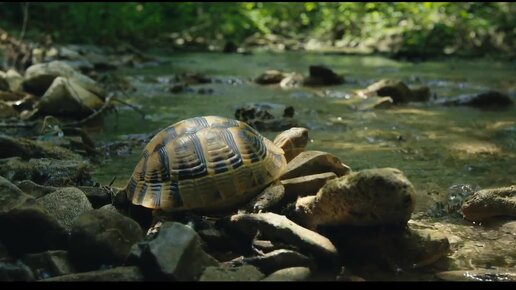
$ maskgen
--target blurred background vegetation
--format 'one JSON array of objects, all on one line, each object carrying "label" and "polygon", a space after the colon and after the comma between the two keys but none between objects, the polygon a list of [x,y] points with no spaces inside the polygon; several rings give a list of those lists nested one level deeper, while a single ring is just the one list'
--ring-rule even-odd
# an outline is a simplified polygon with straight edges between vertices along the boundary
[{"label": "blurred background vegetation", "polygon": [[[26,37],[37,37],[43,34],[50,34],[57,43],[89,43],[110,45],[125,41],[143,49],[171,39],[206,45],[220,43],[230,40],[239,46],[247,37],[272,35],[305,43],[321,43],[331,47],[354,48],[366,48],[373,52],[383,52],[410,56],[427,55],[461,55],[466,56],[503,55],[514,56],[516,33],[516,5],[508,2],[418,2],[414,3],[400,2],[305,2],[290,3],[268,2],[224,3],[185,2],[173,3],[152,3],[126,2],[118,3],[30,3],[27,10],[28,16]],[[0,27],[18,36],[23,25],[25,2],[9,3],[2,2],[0,6]]]}]

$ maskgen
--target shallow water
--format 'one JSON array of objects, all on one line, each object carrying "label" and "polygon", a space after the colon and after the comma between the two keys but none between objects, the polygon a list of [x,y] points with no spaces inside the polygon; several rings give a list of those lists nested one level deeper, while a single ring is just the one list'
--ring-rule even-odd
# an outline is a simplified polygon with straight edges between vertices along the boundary
[{"label": "shallow water", "polygon": [[[149,133],[183,119],[201,115],[219,115],[232,118],[238,105],[256,102],[270,102],[294,106],[296,119],[309,128],[312,142],[307,149],[332,152],[354,170],[379,167],[395,167],[401,169],[413,183],[418,193],[416,212],[425,211],[446,198],[447,188],[457,184],[469,184],[483,188],[506,186],[516,183],[516,107],[501,111],[484,111],[467,107],[445,107],[428,104],[409,104],[386,109],[359,111],[344,96],[381,78],[399,78],[411,86],[428,85],[435,96],[444,98],[491,89],[514,95],[516,91],[516,64],[484,60],[464,61],[455,60],[419,63],[400,62],[380,57],[322,55],[295,52],[280,54],[262,54],[246,55],[207,53],[176,54],[168,56],[159,56],[168,63],[154,67],[119,70],[118,74],[126,76],[137,91],[129,93],[129,102],[141,105],[147,116],[144,122],[137,113],[129,109],[120,109],[117,120],[113,114],[106,118],[104,128],[94,136],[96,140],[105,141],[117,140],[128,134]],[[308,65],[322,64],[345,76],[348,82],[342,85],[316,88],[282,89],[276,86],[262,86],[249,81],[267,69],[278,69],[289,72],[294,71],[308,75]],[[124,186],[138,160],[142,148],[127,155],[108,159],[99,166],[93,176],[100,182],[106,184],[116,175],[116,186]],[[201,87],[213,89],[213,93],[204,95],[195,93],[170,94],[166,81],[175,74],[182,72],[198,72],[220,79],[222,82],[191,86],[196,89]],[[272,138],[277,133],[264,131],[264,135]]]}]

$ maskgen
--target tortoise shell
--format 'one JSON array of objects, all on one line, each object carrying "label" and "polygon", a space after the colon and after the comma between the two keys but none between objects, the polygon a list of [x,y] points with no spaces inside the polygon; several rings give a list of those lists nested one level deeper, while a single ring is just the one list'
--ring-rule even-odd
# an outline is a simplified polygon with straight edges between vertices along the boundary
[{"label": "tortoise shell", "polygon": [[136,205],[168,211],[198,210],[202,211],[231,210],[251,199],[282,174],[287,166],[283,150],[244,122],[215,116],[207,116],[187,119],[174,124],[159,132],[146,146],[125,189],[129,200]]}]

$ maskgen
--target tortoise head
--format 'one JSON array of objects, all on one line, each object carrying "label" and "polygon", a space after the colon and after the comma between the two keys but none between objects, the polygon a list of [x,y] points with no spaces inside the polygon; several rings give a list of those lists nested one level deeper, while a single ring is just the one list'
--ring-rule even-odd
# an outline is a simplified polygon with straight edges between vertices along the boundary
[{"label": "tortoise head", "polygon": [[287,162],[291,160],[302,152],[303,152],[309,140],[308,133],[308,129],[300,127],[294,127],[281,133],[273,140],[274,144],[283,149],[285,153],[285,157]]}]

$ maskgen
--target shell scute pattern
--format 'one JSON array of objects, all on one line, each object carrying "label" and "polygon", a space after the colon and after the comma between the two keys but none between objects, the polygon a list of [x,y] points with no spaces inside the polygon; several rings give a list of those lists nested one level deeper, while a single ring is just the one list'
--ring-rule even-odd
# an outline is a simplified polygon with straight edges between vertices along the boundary
[{"label": "shell scute pattern", "polygon": [[217,210],[228,209],[250,199],[278,177],[287,168],[283,150],[245,123],[235,120],[212,116],[187,119],[174,124],[158,133],[147,145],[125,189],[129,200],[134,204],[150,208],[158,208],[168,211],[195,210]]}]

